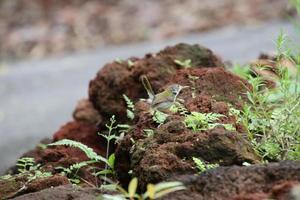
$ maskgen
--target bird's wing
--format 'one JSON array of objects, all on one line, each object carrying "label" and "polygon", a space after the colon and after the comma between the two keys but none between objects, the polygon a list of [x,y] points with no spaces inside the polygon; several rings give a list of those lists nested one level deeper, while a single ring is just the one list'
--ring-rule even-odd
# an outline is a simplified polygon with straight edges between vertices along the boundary
[{"label": "bird's wing", "polygon": [[165,91],[161,93],[155,95],[153,101],[152,100],[152,105],[154,106],[163,102],[173,102],[173,100],[172,96],[171,96],[167,98],[166,99],[166,95],[165,92],[167,91]]}]

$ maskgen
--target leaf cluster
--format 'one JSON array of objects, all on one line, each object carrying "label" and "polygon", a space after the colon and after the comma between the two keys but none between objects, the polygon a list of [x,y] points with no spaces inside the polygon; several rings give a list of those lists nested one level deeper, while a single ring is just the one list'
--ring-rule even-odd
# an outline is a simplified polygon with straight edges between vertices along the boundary
[{"label": "leaf cluster", "polygon": [[183,61],[181,61],[177,59],[176,60],[175,58],[174,63],[186,69],[191,67],[191,63],[192,63],[191,59],[187,59]]},{"label": "leaf cluster", "polygon": [[[287,36],[281,32],[276,41],[277,49],[276,65],[275,67],[278,77],[275,88],[269,88],[266,86],[263,78],[258,76],[254,77],[249,74],[244,76],[252,86],[252,89],[247,92],[248,102],[246,102],[241,112],[235,114],[246,128],[249,137],[255,149],[264,159],[273,161],[289,159],[292,160],[300,160],[300,76],[300,53],[289,48],[287,44],[289,40]],[[295,71],[293,73],[289,67],[284,64],[288,62],[292,64]]]},{"label": "leaf cluster", "polygon": [[192,158],[194,162],[195,163],[197,168],[199,171],[199,173],[201,173],[209,169],[213,169],[214,168],[219,167],[219,164],[209,164],[209,163],[207,164],[200,159],[195,157]]},{"label": "leaf cluster", "polygon": [[127,105],[127,110],[126,108],[127,116],[130,120],[133,120],[135,116],[134,115],[135,107],[133,102],[129,97],[124,94],[123,93],[123,97]]},{"label": "leaf cluster", "polygon": [[226,129],[231,130],[235,130],[235,128],[230,124],[225,124],[217,123],[217,121],[221,118],[219,117],[224,117],[224,115],[216,113],[205,113],[195,112],[191,112],[191,114],[187,115],[186,116],[184,122],[187,128],[189,128],[193,130],[194,131],[200,131],[212,129],[215,127],[220,125],[225,127]]},{"label": "leaf cluster", "polygon": [[142,194],[138,194],[137,192],[138,184],[138,180],[137,178],[133,178],[130,182],[128,187],[128,191],[119,186],[117,186],[117,190],[121,193],[117,195],[111,195],[105,194],[100,197],[101,199],[106,200],[125,200],[129,199],[131,200],[135,199],[142,200],[151,199],[149,200],[157,199],[166,195],[172,192],[173,192],[185,189],[185,186],[180,182],[163,182],[153,185],[155,184],[149,184],[148,183],[146,192]]}]

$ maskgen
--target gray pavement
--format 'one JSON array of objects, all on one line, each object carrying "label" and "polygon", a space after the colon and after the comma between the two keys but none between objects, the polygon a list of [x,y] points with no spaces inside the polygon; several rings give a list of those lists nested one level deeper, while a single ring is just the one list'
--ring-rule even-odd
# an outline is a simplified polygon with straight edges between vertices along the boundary
[{"label": "gray pavement", "polygon": [[148,52],[155,52],[168,45],[172,45],[179,42],[194,43],[199,43],[211,49],[225,60],[242,63],[250,60],[256,58],[259,53],[263,51],[275,51],[275,46],[274,41],[281,29],[285,32],[292,33],[293,28],[290,24],[283,22],[274,22],[266,25],[251,27],[229,27],[206,33],[189,35],[161,41],[148,42],[136,44],[103,48],[74,54],[61,57],[55,57],[42,60],[30,61],[25,61],[17,63],[10,63],[8,68],[0,68],[0,173],[13,164],[20,155],[35,146],[42,138],[49,137],[62,125],[71,119],[71,114],[78,100],[87,96],[87,92],[89,80],[93,78],[98,70],[107,62],[114,60],[116,58],[126,58],[132,56],[142,56]]}]

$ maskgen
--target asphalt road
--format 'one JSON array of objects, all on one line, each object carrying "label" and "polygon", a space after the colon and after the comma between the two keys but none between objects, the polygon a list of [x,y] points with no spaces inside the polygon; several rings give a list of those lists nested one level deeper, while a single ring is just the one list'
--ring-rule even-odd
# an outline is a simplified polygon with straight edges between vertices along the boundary
[{"label": "asphalt road", "polygon": [[168,45],[172,45],[179,42],[194,43],[199,43],[211,49],[225,60],[230,60],[234,62],[242,63],[256,58],[259,53],[265,51],[275,51],[275,46],[274,42],[281,29],[287,33],[293,33],[293,27],[291,24],[282,22],[274,22],[266,25],[251,27],[230,27],[206,33],[190,35],[162,41],[149,42],[115,47],[102,48],[90,51],[65,56],[33,61],[25,61],[17,63],[10,63],[8,68],[0,67],[0,173],[13,164],[20,155],[35,146],[42,138],[49,137],[62,125],[71,119],[71,114],[78,100],[87,96],[87,91],[89,80],[93,78],[95,74],[104,64],[117,58],[126,58],[132,56],[142,56],[148,52],[155,52]]}]

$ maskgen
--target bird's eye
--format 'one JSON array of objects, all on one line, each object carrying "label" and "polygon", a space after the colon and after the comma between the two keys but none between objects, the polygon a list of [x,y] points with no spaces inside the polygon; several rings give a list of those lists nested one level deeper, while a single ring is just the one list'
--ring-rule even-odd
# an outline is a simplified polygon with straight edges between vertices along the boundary
[{"label": "bird's eye", "polygon": [[177,93],[177,89],[176,88],[172,88],[172,92],[175,96]]}]

